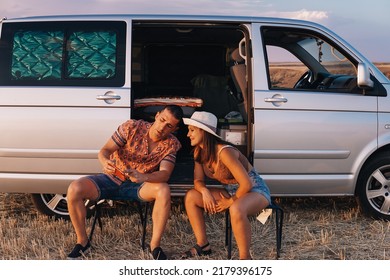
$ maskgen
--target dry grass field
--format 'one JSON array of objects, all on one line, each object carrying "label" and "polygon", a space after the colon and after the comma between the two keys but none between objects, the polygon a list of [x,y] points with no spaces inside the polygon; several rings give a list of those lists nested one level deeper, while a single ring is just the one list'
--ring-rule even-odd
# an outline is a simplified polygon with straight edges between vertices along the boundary
[{"label": "dry grass field", "polygon": [[375,63],[375,64],[378,68],[380,70],[390,79],[390,63]]},{"label": "dry grass field", "polygon": [[[361,214],[354,198],[287,198],[278,200],[285,212],[282,247],[280,260],[390,260],[390,223],[371,219]],[[2,194],[0,198],[0,258],[7,260],[53,260],[64,259],[74,245],[75,235],[70,222],[65,220],[56,220],[37,213],[32,206],[28,195],[20,194]],[[117,204],[112,207],[107,206],[103,210],[103,232],[97,227],[93,240],[93,250],[85,259],[106,260],[152,259],[150,255],[140,249],[140,239],[141,231],[138,214],[132,205]],[[163,240],[162,245],[171,259],[177,259],[178,255],[193,244],[194,240],[188,220],[180,202],[176,201],[172,207],[172,211]],[[252,220],[252,254],[254,259],[275,259],[276,251],[274,218],[272,217],[263,225],[255,219]],[[205,259],[221,260],[226,258],[227,253],[224,243],[224,214],[207,216],[207,229],[214,253]],[[233,259],[238,259],[237,249],[233,240]],[[151,221],[148,221],[147,242],[150,238]]]},{"label": "dry grass field", "polygon": [[[341,198],[285,198],[278,201],[285,212],[282,247],[280,260],[390,260],[390,223],[371,219],[362,215],[354,198]],[[63,260],[74,246],[75,236],[71,223],[66,220],[56,220],[38,213],[32,205],[30,197],[24,194],[0,194],[0,259],[9,260]],[[138,215],[134,207],[117,203],[114,207],[105,208],[103,212],[103,232],[97,227],[93,242],[93,249],[86,259],[103,260],[151,259],[150,255],[140,249],[140,238],[141,230]],[[162,243],[170,258],[174,259],[195,242],[187,217],[180,202],[175,202],[172,207],[172,211]],[[270,218],[264,226],[254,218],[252,222],[252,254],[254,259],[274,259],[276,254],[275,247],[275,228],[274,219]],[[224,214],[207,216],[208,235],[214,252],[208,259],[225,259],[227,253],[224,244]],[[390,78],[390,63],[377,63],[378,67]],[[237,249],[233,241],[233,259],[237,259]],[[151,231],[151,224],[149,220],[147,242]]]}]

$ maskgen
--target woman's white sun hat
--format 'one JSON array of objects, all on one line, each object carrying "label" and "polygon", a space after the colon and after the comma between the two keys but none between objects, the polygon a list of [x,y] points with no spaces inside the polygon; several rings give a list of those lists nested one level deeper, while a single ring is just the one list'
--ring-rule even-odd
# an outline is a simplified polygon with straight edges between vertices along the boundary
[{"label": "woman's white sun hat", "polygon": [[192,114],[191,118],[183,118],[183,121],[185,125],[189,125],[197,127],[219,138],[222,138],[216,133],[217,131],[217,125],[218,121],[216,116],[213,114],[208,112],[202,111],[196,111]]}]

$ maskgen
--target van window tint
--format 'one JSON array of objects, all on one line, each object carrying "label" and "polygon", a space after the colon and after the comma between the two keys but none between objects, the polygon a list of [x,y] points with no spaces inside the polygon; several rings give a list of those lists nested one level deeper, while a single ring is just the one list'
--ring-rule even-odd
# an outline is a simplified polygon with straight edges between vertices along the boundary
[{"label": "van window tint", "polygon": [[126,26],[125,22],[53,22],[49,24],[36,22],[20,23],[4,23],[0,46],[0,85],[41,86],[120,86],[124,85]]},{"label": "van window tint", "polygon": [[67,65],[67,77],[72,78],[104,78],[108,79],[113,77],[115,75],[116,53],[116,34],[113,32],[73,32],[69,37],[67,50],[68,54],[66,63]]},{"label": "van window tint", "polygon": [[47,79],[55,79],[59,80],[61,77],[61,67],[62,51],[64,39],[64,33],[60,31],[45,32],[43,31],[17,31],[14,36],[12,54],[12,67],[11,71],[13,80],[30,79],[38,80]]}]

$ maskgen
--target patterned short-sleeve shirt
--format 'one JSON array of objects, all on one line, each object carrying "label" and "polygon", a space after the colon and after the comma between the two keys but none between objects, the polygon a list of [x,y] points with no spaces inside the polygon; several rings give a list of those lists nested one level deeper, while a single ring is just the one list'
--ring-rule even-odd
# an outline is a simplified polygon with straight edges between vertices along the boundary
[{"label": "patterned short-sleeve shirt", "polygon": [[129,120],[119,126],[112,136],[113,141],[120,147],[118,150],[111,155],[111,160],[115,161],[117,167],[122,170],[129,169],[135,169],[142,173],[149,173],[157,171],[162,160],[167,160],[173,163],[176,163],[176,153],[181,148],[181,144],[175,136],[171,134],[164,140],[160,141],[156,147],[149,153],[148,141],[147,140],[149,130],[152,124],[143,120]]}]

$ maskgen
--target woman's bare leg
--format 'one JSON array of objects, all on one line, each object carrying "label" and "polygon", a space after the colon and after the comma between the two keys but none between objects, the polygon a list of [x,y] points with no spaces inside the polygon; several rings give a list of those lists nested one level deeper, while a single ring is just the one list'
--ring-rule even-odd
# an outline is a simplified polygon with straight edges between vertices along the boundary
[{"label": "woman's bare leg", "polygon": [[268,206],[269,203],[265,197],[258,193],[251,192],[236,200],[229,208],[233,233],[234,234],[239,251],[239,259],[251,259],[250,251],[251,239],[251,226],[249,221],[248,216],[255,215]]}]

